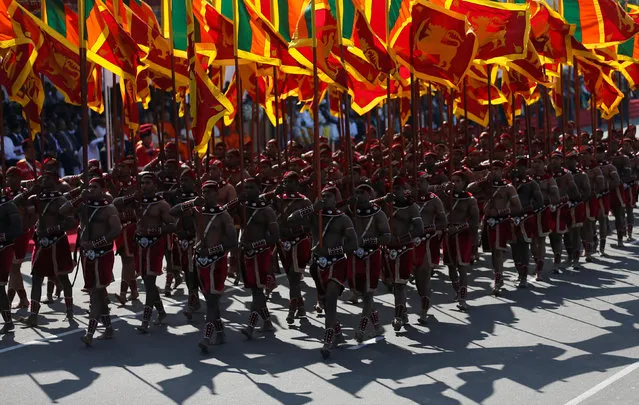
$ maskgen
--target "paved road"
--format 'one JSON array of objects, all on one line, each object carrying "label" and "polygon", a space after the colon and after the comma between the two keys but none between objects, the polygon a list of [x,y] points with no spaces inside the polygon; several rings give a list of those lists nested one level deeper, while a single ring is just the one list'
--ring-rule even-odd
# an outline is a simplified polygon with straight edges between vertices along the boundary
[{"label": "paved road", "polygon": [[[223,303],[228,322],[227,345],[212,348],[212,355],[202,356],[196,346],[203,323],[201,315],[193,324],[186,324],[180,311],[185,294],[164,300],[170,313],[166,327],[153,327],[150,334],[142,336],[135,332],[142,304],[113,309],[117,338],[86,349],[79,339],[87,322],[87,298],[76,284],[77,326],[63,321],[63,301],[43,308],[43,325],[37,329],[21,329],[0,340],[0,396],[2,405],[60,403],[116,404],[120,403],[187,404],[220,403],[299,404],[318,402],[337,404],[427,403],[442,404],[578,404],[635,404],[639,373],[639,348],[637,316],[639,312],[639,243],[623,250],[609,249],[610,256],[580,271],[554,276],[550,283],[533,281],[530,290],[514,289],[515,271],[508,271],[506,294],[500,299],[488,296],[491,277],[484,258],[471,273],[469,313],[456,311],[450,285],[442,273],[434,277],[432,317],[427,328],[416,323],[419,300],[413,288],[409,293],[411,327],[398,335],[388,330],[384,338],[358,347],[352,339],[348,347],[334,351],[331,361],[322,362],[319,351],[323,320],[312,313],[302,326],[290,328],[285,324],[287,288],[281,284],[270,305],[278,327],[277,334],[248,341],[238,331],[247,316],[249,293],[229,284]],[[358,318],[359,307],[341,302],[339,309],[346,334],[352,337]],[[381,318],[389,323],[392,316],[392,296],[381,289],[376,298],[381,306]],[[308,297],[314,297],[311,277],[306,278]]]}]

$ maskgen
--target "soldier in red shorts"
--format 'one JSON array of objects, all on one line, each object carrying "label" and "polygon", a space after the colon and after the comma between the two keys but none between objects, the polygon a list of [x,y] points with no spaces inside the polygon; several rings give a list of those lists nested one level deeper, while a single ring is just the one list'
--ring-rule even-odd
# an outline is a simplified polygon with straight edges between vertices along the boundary
[{"label": "soldier in red shorts", "polygon": [[447,200],[448,224],[443,241],[443,254],[444,262],[449,268],[449,274],[455,293],[454,301],[458,301],[458,307],[461,311],[467,309],[466,301],[468,280],[467,279],[467,269],[470,264],[472,256],[472,248],[477,245],[477,240],[479,221],[479,210],[477,201],[466,189],[469,182],[469,173],[462,171],[453,172],[451,177],[452,191],[452,198]]},{"label": "soldier in red shorts", "polygon": [[527,168],[527,159],[522,158],[517,160],[515,165],[510,172],[510,180],[517,191],[522,208],[522,214],[513,218],[514,228],[514,239],[511,245],[513,261],[518,274],[518,288],[527,288],[528,266],[530,255],[530,244],[538,234],[537,212],[543,207],[543,198],[540,187],[531,177],[526,174]]},{"label": "soldier in red shorts", "polygon": [[375,191],[370,184],[364,183],[355,188],[356,204],[350,214],[358,239],[358,248],[349,260],[348,279],[350,288],[361,295],[363,302],[363,306],[358,330],[355,335],[356,340],[361,343],[364,339],[369,320],[372,325],[376,336],[383,334],[384,328],[380,325],[379,314],[374,307],[373,295],[376,290],[381,273],[382,261],[381,245],[387,244],[390,240],[390,230],[388,218],[379,205],[370,203]]},{"label": "soldier in red shorts", "polygon": [[[21,235],[14,240],[14,259],[11,266],[7,293],[10,306],[16,293],[20,301],[15,308],[21,309],[30,307],[23,281],[21,270],[21,266],[26,256],[29,243],[33,235],[33,226],[36,220],[34,208],[29,205],[25,206],[21,205],[17,207],[22,221],[23,231]],[[27,190],[21,186],[22,176],[21,171],[15,167],[12,167],[7,170],[6,177],[6,197],[12,199],[19,194]]]},{"label": "soldier in red shorts", "polygon": [[594,234],[596,222],[599,216],[600,206],[600,199],[603,198],[605,187],[604,177],[597,161],[592,157],[593,149],[589,146],[582,146],[580,153],[580,164],[586,171],[590,185],[590,195],[582,195],[582,198],[586,200],[586,219],[581,230],[581,237],[585,253],[585,262],[593,262],[592,254],[597,250],[594,241]]},{"label": "soldier in red shorts", "polygon": [[392,188],[392,193],[387,198],[391,203],[392,214],[391,219],[391,239],[384,252],[387,268],[387,277],[392,280],[395,305],[395,316],[392,323],[395,331],[399,331],[402,327],[408,323],[408,317],[406,305],[406,284],[412,271],[414,258],[414,242],[416,238],[421,238],[424,234],[424,227],[418,205],[408,197],[409,188],[406,180],[401,177],[394,177]]},{"label": "soldier in red shorts", "polygon": [[186,307],[183,313],[188,320],[192,320],[193,312],[200,308],[200,302],[198,294],[198,280],[193,259],[196,234],[196,225],[193,215],[182,215],[182,211],[177,206],[182,203],[195,199],[197,195],[195,188],[196,175],[195,171],[189,168],[183,168],[180,178],[180,187],[176,190],[165,194],[172,205],[171,215],[178,218],[177,231],[174,236],[172,257],[174,269],[183,272],[186,281],[188,292],[188,297]]},{"label": "soldier in red shorts", "polygon": [[[139,296],[134,254],[136,247],[135,238],[137,217],[136,219],[136,200],[129,199],[125,202],[115,205],[119,212],[122,231],[115,240],[116,254],[119,255],[122,263],[122,269],[120,285],[120,293],[115,295],[121,305],[125,305],[127,301],[135,301]],[[136,168],[133,165],[133,160],[126,159],[116,166],[113,172],[113,181],[115,186],[114,195],[121,198],[115,201],[123,201],[122,197],[132,197],[138,188],[134,176]],[[130,289],[131,293],[127,299],[127,289]]]},{"label": "soldier in red shorts", "polygon": [[6,194],[4,189],[0,195],[0,310],[4,323],[3,327],[0,330],[0,335],[8,333],[14,330],[14,325],[11,316],[11,308],[5,288],[9,279],[9,275],[14,256],[14,242],[23,232],[21,216],[16,205]]},{"label": "soldier in red shorts", "polygon": [[140,177],[140,193],[125,197],[119,197],[114,200],[114,205],[119,206],[126,204],[132,201],[137,201],[136,209],[137,227],[135,238],[138,246],[135,250],[135,258],[136,272],[142,276],[146,291],[146,298],[142,321],[141,325],[137,328],[140,333],[148,333],[149,326],[154,306],[158,312],[158,317],[155,324],[160,324],[167,315],[164,309],[156,282],[157,277],[162,275],[162,261],[166,244],[165,235],[175,231],[174,219],[170,214],[170,206],[157,192],[157,177],[152,172],[141,172]]},{"label": "soldier in red shorts", "polygon": [[533,239],[531,245],[532,256],[535,262],[536,281],[542,281],[544,277],[543,271],[545,258],[546,244],[546,238],[551,232],[554,227],[551,206],[559,202],[559,194],[557,184],[552,175],[546,170],[545,163],[546,157],[541,154],[534,156],[531,160],[531,177],[538,185],[543,196],[543,201],[544,207],[540,208],[537,213],[537,228],[536,235]]},{"label": "soldier in red shorts", "polygon": [[16,204],[21,205],[24,199],[34,206],[39,219],[35,227],[35,246],[32,256],[32,275],[31,312],[29,316],[20,320],[30,327],[37,326],[38,316],[42,291],[42,284],[45,277],[59,280],[63,288],[67,317],[70,322],[73,318],[73,308],[72,287],[68,276],[75,268],[66,231],[73,228],[76,224],[73,216],[62,215],[59,208],[68,201],[59,190],[59,178],[57,172],[51,171],[45,171],[30,190],[15,197]]},{"label": "soldier in red shorts", "polygon": [[[357,236],[350,218],[343,212],[337,209],[337,188],[333,186],[326,186],[322,191],[321,198],[316,205],[319,212],[311,217],[314,223],[314,240],[318,241],[313,250],[313,256],[310,271],[318,291],[318,296],[323,297],[325,312],[325,333],[321,353],[324,359],[330,357],[330,350],[338,344],[344,342],[341,326],[337,318],[337,301],[343,290],[347,279],[348,263],[347,255],[353,254],[358,248]],[[317,222],[321,214],[321,225]]]},{"label": "soldier in red shorts", "polygon": [[219,303],[224,290],[224,286],[228,273],[228,251],[237,245],[237,234],[234,224],[233,219],[226,209],[218,204],[218,193],[220,189],[220,183],[209,179],[202,186],[202,196],[178,205],[174,207],[174,211],[179,210],[182,216],[193,215],[196,225],[195,264],[201,288],[206,300],[207,308],[206,322],[203,338],[198,344],[203,353],[207,353],[214,330],[215,334],[214,344],[218,345],[225,342],[225,336]]},{"label": "soldier in red shorts", "polygon": [[295,172],[286,172],[283,178],[283,192],[274,198],[274,206],[277,214],[281,237],[280,249],[279,253],[288,278],[290,292],[289,311],[286,320],[288,324],[293,324],[295,317],[307,317],[301,292],[301,280],[305,269],[311,257],[310,225],[307,216],[311,214],[313,210],[312,204],[308,198],[299,192],[300,184],[300,175]]},{"label": "soldier in red shorts", "polygon": [[415,248],[415,257],[414,270],[417,289],[419,293],[421,301],[421,309],[418,323],[426,324],[427,320],[427,314],[430,307],[430,280],[435,266],[439,264],[440,256],[442,231],[446,228],[447,224],[446,217],[441,199],[436,195],[429,191],[429,174],[423,173],[419,176],[418,193],[416,200],[424,227],[424,236],[421,237]]},{"label": "soldier in red shorts", "polygon": [[274,330],[272,324],[267,306],[265,292],[267,277],[270,268],[273,252],[273,248],[279,239],[279,228],[275,212],[260,196],[261,185],[258,179],[249,178],[244,181],[244,193],[246,201],[240,202],[237,208],[245,218],[240,242],[244,264],[243,269],[243,278],[246,288],[251,290],[252,294],[251,310],[248,325],[240,331],[250,339],[260,316],[264,323],[261,331],[265,332]]},{"label": "soldier in red shorts", "polygon": [[107,300],[106,288],[113,280],[113,269],[114,261],[113,242],[120,233],[122,229],[117,209],[110,203],[106,193],[106,181],[101,178],[92,178],[86,189],[78,196],[64,204],[60,209],[61,214],[71,215],[76,211],[80,220],[80,226],[78,242],[81,248],[81,256],[84,279],[85,283],[84,288],[89,290],[90,298],[90,311],[88,327],[86,333],[81,339],[87,347],[92,345],[93,337],[98,325],[98,318],[103,324],[106,332],[97,339],[111,339],[113,335]]},{"label": "soldier in red shorts", "polygon": [[508,248],[508,244],[513,238],[513,231],[510,215],[519,215],[521,211],[521,206],[517,192],[510,182],[503,178],[504,162],[496,160],[491,163],[489,175],[478,183],[488,197],[484,209],[482,236],[483,251],[490,252],[494,274],[494,285],[491,293],[496,296],[500,295],[504,283],[503,276],[504,253]]},{"label": "soldier in red shorts", "polygon": [[566,249],[568,256],[568,261],[572,263],[573,269],[578,270],[580,267],[579,261],[582,249],[582,241],[581,236],[582,232],[582,228],[587,220],[586,215],[586,206],[591,194],[591,186],[589,176],[578,164],[579,153],[574,149],[567,152],[566,157],[565,166],[571,173],[578,192],[573,193],[573,197],[570,202],[570,229],[568,233],[568,242],[566,245]]}]

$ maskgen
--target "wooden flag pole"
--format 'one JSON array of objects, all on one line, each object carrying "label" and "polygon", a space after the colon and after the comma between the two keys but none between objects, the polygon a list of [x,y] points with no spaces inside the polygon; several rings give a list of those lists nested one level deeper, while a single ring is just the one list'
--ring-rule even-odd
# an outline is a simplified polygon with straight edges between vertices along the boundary
[{"label": "wooden flag pole", "polygon": [[[86,2],[83,0],[78,0],[77,4],[78,8],[79,36],[79,46],[80,73],[81,95],[80,103],[81,115],[81,131],[83,147],[83,175],[84,184],[88,184],[89,178],[89,173],[87,169],[88,165],[88,128],[89,124],[88,119],[88,95],[87,72],[87,60],[86,37]],[[44,155],[44,149],[42,149],[42,155]]]},{"label": "wooden flag pole", "polygon": [[575,105],[575,120],[577,136],[577,144],[580,149],[581,145],[581,119],[580,115],[581,107],[581,86],[577,61],[576,57],[573,57],[573,76],[575,92],[575,97],[574,101]]},{"label": "wooden flag pole", "polygon": [[[312,26],[312,47],[313,69],[313,81],[314,85],[313,102],[312,111],[313,109],[313,130],[314,150],[313,155],[315,174],[315,182],[317,201],[321,200],[321,193],[322,189],[321,178],[320,150],[319,145],[320,141],[319,128],[319,88],[317,47],[316,26],[316,5],[314,0],[311,0]],[[318,233],[320,236],[318,242],[319,249],[323,246],[322,234],[323,224],[323,217],[321,213],[318,216]]]},{"label": "wooden flag pole", "polygon": [[465,156],[469,155],[470,138],[468,122],[467,95],[467,76],[464,76],[463,87],[464,116],[465,144]]},{"label": "wooden flag pole", "polygon": [[4,93],[1,85],[0,87],[0,151],[1,155],[2,175],[1,180],[2,178],[2,187],[4,190],[5,184],[6,166],[5,147],[4,142],[5,138],[4,127]]},{"label": "wooden flag pole", "polygon": [[278,89],[278,84],[277,67],[273,65],[273,79],[274,101],[275,117],[274,134],[276,142],[277,162],[278,168],[281,163],[281,129],[279,123],[280,117],[279,112],[280,110],[279,105],[280,103]]},{"label": "wooden flag pole", "polygon": [[492,111],[491,106],[492,108],[491,85],[491,65],[487,65],[487,87],[488,93],[487,91],[488,107],[488,124],[489,146],[489,162],[492,164],[494,149],[493,139],[492,122]]}]

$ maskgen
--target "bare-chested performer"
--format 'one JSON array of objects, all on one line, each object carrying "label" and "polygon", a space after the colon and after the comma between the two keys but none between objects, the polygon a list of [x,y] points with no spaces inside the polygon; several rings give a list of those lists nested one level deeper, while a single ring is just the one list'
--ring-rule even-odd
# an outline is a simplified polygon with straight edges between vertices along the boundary
[{"label": "bare-chested performer", "polygon": [[575,184],[578,190],[578,199],[571,198],[570,203],[570,217],[568,238],[569,243],[565,245],[568,256],[568,261],[572,263],[573,269],[577,270],[581,267],[579,262],[582,249],[582,228],[587,220],[586,215],[586,205],[591,195],[591,186],[589,176],[578,164],[579,152],[574,149],[567,152],[566,156],[565,167],[571,172]]},{"label": "bare-chested performer", "polygon": [[455,293],[454,301],[458,302],[457,306],[461,310],[467,310],[466,302],[468,285],[467,270],[471,262],[473,246],[477,244],[479,221],[479,212],[477,201],[466,189],[469,183],[469,172],[457,171],[452,174],[451,178],[452,188],[452,198],[443,200],[448,204],[447,210],[448,214],[448,223],[443,242],[443,252],[444,262],[449,268],[449,274]]},{"label": "bare-chested performer", "polygon": [[550,235],[550,240],[554,258],[554,267],[553,272],[558,273],[564,266],[561,260],[562,254],[562,237],[567,248],[565,249],[572,251],[571,241],[567,235],[570,228],[571,212],[571,206],[570,201],[579,201],[580,198],[579,191],[574,181],[572,174],[569,170],[562,167],[563,154],[559,152],[553,152],[548,166],[548,170],[555,180],[559,191],[559,204],[555,206],[554,217],[554,228]]},{"label": "bare-chested performer", "polygon": [[134,252],[135,258],[136,273],[142,276],[146,292],[145,305],[141,325],[137,328],[140,333],[148,333],[154,306],[158,312],[158,317],[154,324],[161,324],[167,315],[162,302],[156,282],[157,277],[162,275],[162,262],[166,245],[165,235],[175,231],[174,219],[170,214],[170,206],[157,192],[158,188],[156,174],[149,172],[143,172],[139,174],[140,192],[129,196],[116,198],[113,205],[120,206],[128,203],[132,200],[137,202],[136,206],[137,228],[135,238],[138,245]]},{"label": "bare-chested performer", "polygon": [[305,269],[311,258],[310,224],[307,217],[313,210],[312,204],[308,198],[299,192],[300,175],[295,172],[288,172],[284,174],[282,186],[284,191],[274,199],[274,205],[278,218],[281,240],[279,253],[289,281],[290,297],[288,315],[286,319],[288,324],[293,324],[295,317],[302,318],[307,316],[301,292],[301,281]]},{"label": "bare-chested performer", "polygon": [[265,291],[269,271],[273,254],[273,248],[279,240],[279,228],[275,212],[265,200],[260,198],[261,182],[253,177],[244,180],[244,193],[245,201],[240,202],[237,208],[241,215],[245,215],[240,243],[244,263],[243,270],[243,279],[246,288],[251,290],[252,296],[248,326],[240,331],[250,339],[260,317],[264,323],[260,331],[267,332],[274,330],[267,305]]},{"label": "bare-chested performer", "polygon": [[418,243],[415,248],[415,256],[414,271],[417,289],[420,296],[421,304],[421,309],[418,321],[424,325],[427,321],[427,314],[430,307],[430,280],[434,267],[439,264],[441,244],[441,236],[447,225],[447,221],[442,201],[438,196],[429,191],[429,177],[428,173],[421,173],[418,186],[418,195],[416,200],[424,227],[424,235],[420,238]]},{"label": "bare-chested performer", "polygon": [[484,207],[484,213],[482,233],[482,243],[484,251],[490,252],[494,274],[494,283],[492,294],[499,296],[504,283],[503,276],[504,252],[508,249],[508,244],[513,238],[511,216],[518,216],[521,212],[521,204],[516,190],[511,183],[503,178],[504,162],[496,160],[491,163],[491,168],[487,178],[480,183],[480,188],[484,189],[488,198]]},{"label": "bare-chested performer", "polygon": [[[21,267],[26,255],[28,247],[34,232],[33,226],[37,220],[34,207],[29,204],[22,204],[17,206],[22,221],[23,233],[15,239],[13,247],[14,258],[11,265],[7,294],[10,306],[16,294],[19,299],[16,309],[24,309],[29,308],[29,302],[25,288],[21,271]],[[11,167],[7,169],[6,178],[6,197],[12,199],[19,194],[23,193],[27,190],[20,185],[23,178],[22,172],[17,167]],[[23,200],[23,203],[27,202]]]},{"label": "bare-chested performer", "polygon": [[7,194],[8,189],[0,191],[0,310],[4,323],[3,327],[0,330],[0,335],[14,331],[14,325],[11,314],[11,305],[6,292],[5,287],[9,281],[9,277],[14,257],[14,243],[23,232],[22,220],[17,206]]},{"label": "bare-chested performer", "polygon": [[[620,150],[612,157],[611,161],[616,169],[620,179],[619,185],[615,189],[611,190],[611,207],[615,220],[615,227],[617,235],[617,247],[624,248],[624,238],[627,233],[627,217],[626,213],[631,202],[631,189],[634,182],[635,176],[632,169],[630,158]],[[611,151],[616,150],[615,146]]]},{"label": "bare-chested performer", "polygon": [[605,258],[606,239],[608,235],[608,216],[612,206],[612,202],[617,198],[615,195],[621,183],[621,180],[616,168],[610,161],[606,160],[606,148],[602,145],[598,145],[596,151],[596,158],[604,177],[605,188],[601,200],[599,216],[599,251],[601,256]]},{"label": "bare-chested performer", "polygon": [[355,208],[351,213],[351,217],[358,239],[358,248],[349,260],[348,279],[350,288],[361,295],[363,302],[362,312],[358,329],[355,334],[355,339],[361,343],[366,336],[366,332],[369,321],[372,325],[375,337],[383,334],[384,330],[380,323],[378,311],[374,309],[373,295],[377,288],[382,266],[382,258],[381,245],[386,245],[390,240],[390,228],[387,216],[378,205],[371,203],[371,199],[374,194],[374,190],[370,184],[364,183],[356,187],[355,191],[356,201]]},{"label": "bare-chested performer", "polygon": [[599,213],[601,208],[601,200],[604,196],[606,187],[603,174],[597,161],[593,157],[593,149],[589,146],[582,146],[580,153],[580,164],[586,171],[590,185],[590,195],[587,196],[582,194],[585,202],[586,215],[586,219],[581,230],[581,236],[585,253],[585,262],[593,262],[592,256],[596,249],[594,242],[594,237],[596,222],[599,217]]},{"label": "bare-chested performer", "polygon": [[39,219],[35,227],[35,247],[32,256],[32,276],[31,309],[29,316],[20,320],[31,327],[37,326],[42,292],[42,284],[45,276],[52,280],[58,278],[63,288],[67,318],[71,322],[73,318],[73,308],[72,287],[68,276],[75,268],[66,231],[73,228],[75,224],[73,216],[63,215],[60,211],[60,207],[67,202],[59,188],[59,178],[57,172],[51,171],[45,171],[31,189],[15,198],[17,204],[22,204],[23,197],[27,199],[29,203],[34,205]]},{"label": "bare-chested performer", "polygon": [[635,241],[632,235],[634,224],[634,210],[637,200],[637,196],[639,173],[639,156],[636,155],[633,150],[633,143],[635,135],[632,134],[633,138],[624,138],[623,140],[621,153],[622,153],[628,158],[630,165],[630,171],[627,178],[624,180],[625,188],[628,198],[625,209],[626,215],[626,235],[628,241]]},{"label": "bare-chested performer", "polygon": [[224,290],[224,286],[228,273],[228,251],[237,245],[237,233],[231,216],[224,207],[218,205],[218,193],[220,189],[220,184],[212,180],[208,180],[202,186],[202,196],[178,205],[171,210],[175,213],[181,210],[181,216],[193,215],[196,225],[195,263],[200,285],[206,300],[207,308],[206,323],[203,336],[198,345],[203,353],[207,353],[214,330],[215,334],[214,344],[218,345],[225,342],[225,335],[219,302]]},{"label": "bare-chested performer", "polygon": [[541,281],[545,278],[543,272],[544,268],[546,244],[546,237],[553,231],[553,220],[551,206],[555,205],[559,203],[559,191],[555,180],[551,173],[546,170],[545,163],[546,157],[542,154],[538,154],[531,159],[531,168],[533,180],[539,185],[543,198],[543,207],[538,210],[537,215],[537,230],[536,235],[532,241],[531,248],[535,264],[536,281]]},{"label": "bare-chested performer", "polygon": [[321,199],[317,202],[316,207],[319,212],[311,217],[314,223],[313,230],[314,241],[318,241],[313,248],[313,257],[310,272],[315,282],[319,297],[323,299],[325,311],[325,331],[321,353],[324,359],[329,358],[331,349],[344,341],[340,323],[337,319],[337,301],[343,290],[347,280],[348,262],[347,255],[353,254],[358,248],[358,239],[351,220],[345,213],[337,209],[337,188],[333,186],[326,186],[322,191]]},{"label": "bare-chested performer", "polygon": [[391,229],[391,239],[384,252],[386,261],[388,277],[392,280],[395,305],[395,316],[392,322],[393,328],[398,331],[408,323],[408,315],[406,305],[406,284],[411,274],[414,260],[414,243],[416,239],[424,236],[424,227],[418,205],[408,197],[409,188],[405,178],[397,177],[393,180],[392,193],[387,198],[392,202]]},{"label": "bare-chested performer", "polygon": [[80,220],[80,226],[78,242],[81,248],[82,265],[85,284],[84,288],[89,290],[90,298],[90,308],[89,321],[86,333],[82,339],[86,346],[92,346],[93,336],[97,328],[99,318],[105,327],[105,331],[98,339],[111,339],[114,333],[111,323],[107,298],[106,289],[113,280],[113,270],[114,260],[113,243],[122,230],[118,212],[107,198],[106,189],[106,182],[101,178],[93,178],[89,183],[84,191],[77,197],[60,207],[60,213],[68,215],[77,214]]},{"label": "bare-chested performer", "polygon": [[181,215],[182,211],[174,207],[177,205],[195,199],[198,195],[196,192],[196,175],[195,171],[189,168],[184,168],[181,172],[178,189],[166,195],[167,200],[173,205],[171,212],[173,216],[178,218],[177,229],[174,235],[172,259],[174,268],[183,272],[188,291],[188,299],[183,313],[188,320],[191,320],[194,312],[200,308],[200,301],[198,291],[198,276],[195,270],[194,253],[194,247],[196,240],[196,228],[195,217],[192,215]]},{"label": "bare-chested performer", "polygon": [[[119,213],[122,231],[115,241],[116,252],[120,257],[122,264],[122,269],[120,285],[120,293],[115,295],[121,305],[125,305],[127,301],[133,301],[139,298],[138,285],[135,262],[135,248],[136,250],[135,236],[137,223],[136,212],[137,201],[133,198],[129,198],[125,200],[119,199],[123,202],[116,205]],[[125,160],[115,167],[113,173],[113,182],[115,186],[116,197],[131,197],[137,192],[137,182],[134,176],[136,168],[133,164],[133,160]],[[130,294],[128,298],[126,294],[128,289],[130,289]]]},{"label": "bare-chested performer", "polygon": [[528,268],[530,257],[530,244],[534,238],[538,236],[538,228],[537,213],[543,206],[543,197],[539,185],[531,177],[527,175],[527,159],[517,159],[515,166],[510,170],[510,180],[517,191],[522,208],[521,215],[513,217],[513,221],[515,229],[515,238],[511,245],[513,261],[518,274],[518,288],[523,288],[527,287]]}]

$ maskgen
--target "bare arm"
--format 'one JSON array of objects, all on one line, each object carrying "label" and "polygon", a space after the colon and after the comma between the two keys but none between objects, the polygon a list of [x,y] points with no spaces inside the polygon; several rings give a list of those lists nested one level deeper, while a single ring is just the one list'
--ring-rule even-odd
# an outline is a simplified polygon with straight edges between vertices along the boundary
[{"label": "bare arm", "polygon": [[195,203],[196,199],[193,199],[176,205],[171,208],[169,212],[172,217],[180,217],[186,215],[191,214],[194,207],[195,207]]},{"label": "bare arm", "polygon": [[558,186],[554,178],[552,178],[548,180],[548,194],[550,201],[551,204],[556,204],[558,203],[560,199],[559,190]]},{"label": "bare arm", "polygon": [[512,185],[508,186],[509,203],[509,207],[512,214],[517,214],[521,213],[522,209],[521,202],[519,198],[519,196],[515,188]]},{"label": "bare arm", "polygon": [[435,213],[435,226],[437,230],[441,230],[447,228],[447,220],[444,208],[443,203],[439,197],[436,197],[433,201]]},{"label": "bare arm", "polygon": [[424,226],[423,221],[419,212],[419,208],[416,204],[412,204],[409,210],[410,226],[409,231],[411,238],[424,236]]},{"label": "bare arm", "polygon": [[391,238],[391,233],[388,218],[384,212],[381,209],[376,215],[375,222],[378,240],[378,244],[385,245],[389,243]]},{"label": "bare arm", "polygon": [[222,226],[223,230],[223,236],[221,242],[225,251],[229,249],[234,248],[237,244],[237,232],[233,222],[232,217],[226,211],[223,215],[223,221],[224,221]]},{"label": "bare arm", "polygon": [[162,228],[162,233],[171,233],[177,231],[177,223],[176,218],[172,216],[170,212],[171,208],[169,204],[165,201],[161,201],[161,217],[164,224]]},{"label": "bare arm", "polygon": [[23,233],[22,220],[16,205],[13,203],[8,203],[6,206],[6,214],[9,220],[7,229],[4,233],[0,234],[0,241],[11,241],[17,238]]},{"label": "bare arm", "polygon": [[469,228],[473,244],[473,245],[477,245],[477,241],[479,222],[479,210],[476,199],[472,197],[469,210],[470,219],[469,217]]},{"label": "bare arm", "polygon": [[347,215],[343,215],[343,225],[342,236],[344,251],[349,253],[355,251],[358,247],[358,238],[355,229],[351,220]]},{"label": "bare arm", "polygon": [[113,242],[119,236],[122,230],[121,222],[119,216],[117,209],[113,206],[106,207],[109,215],[108,222],[108,231],[105,236],[108,242]]},{"label": "bare arm", "polygon": [[265,211],[267,217],[268,223],[267,243],[270,245],[276,244],[279,239],[279,225],[277,221],[276,215],[273,209],[268,206]]}]

